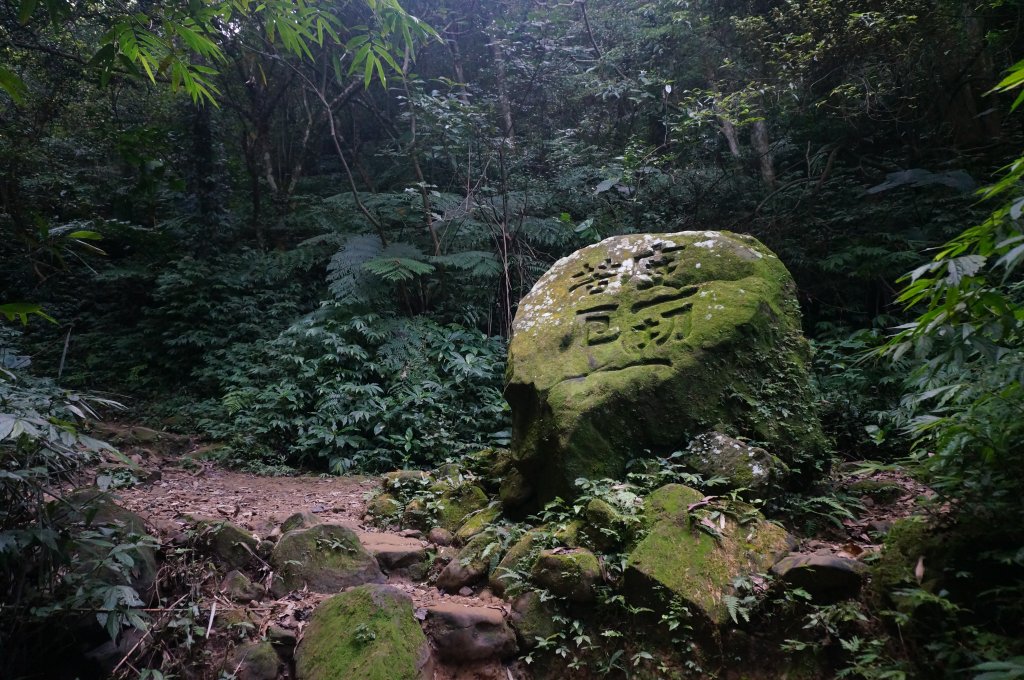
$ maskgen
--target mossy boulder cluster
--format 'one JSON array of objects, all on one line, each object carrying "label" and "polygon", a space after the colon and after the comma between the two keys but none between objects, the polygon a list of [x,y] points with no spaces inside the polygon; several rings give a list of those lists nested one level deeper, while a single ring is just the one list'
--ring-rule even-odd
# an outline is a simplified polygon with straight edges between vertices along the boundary
[{"label": "mossy boulder cluster", "polygon": [[512,469],[505,477],[501,496],[507,507],[536,507],[557,496],[572,497],[576,478],[622,478],[629,459],[684,449],[693,437],[710,429],[760,442],[796,471],[810,471],[822,460],[825,442],[815,411],[808,371],[809,348],[802,335],[793,279],[778,258],[753,237],[725,232],[702,231],[612,237],[557,261],[521,302],[514,323],[509,355],[506,395],[512,410]]}]

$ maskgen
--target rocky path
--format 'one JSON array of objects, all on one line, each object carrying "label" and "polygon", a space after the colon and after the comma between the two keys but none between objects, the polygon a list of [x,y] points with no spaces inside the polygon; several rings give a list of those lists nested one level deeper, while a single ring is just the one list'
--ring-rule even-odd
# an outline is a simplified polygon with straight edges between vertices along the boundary
[{"label": "rocky path", "polygon": [[[350,528],[386,574],[386,583],[411,597],[415,618],[421,622],[435,648],[431,680],[518,680],[530,677],[522,663],[503,663],[515,654],[515,636],[505,619],[512,613],[508,604],[487,590],[444,593],[421,578],[410,577],[410,565],[449,561],[457,551],[453,548],[431,544],[418,531],[381,532],[366,521],[366,501],[380,485],[378,478],[324,476],[268,477],[228,470],[191,456],[197,447],[184,440],[160,434],[159,442],[145,442],[126,450],[143,471],[144,483],[114,492],[119,504],[143,517],[166,546],[185,546],[199,521],[226,521],[241,528],[258,542],[279,538],[283,522],[298,515],[305,525],[328,524]],[[239,647],[229,640],[242,622],[252,625],[255,639],[265,637],[291,646],[300,641],[314,609],[330,595],[301,590],[276,599],[270,594],[268,566],[261,558],[264,566],[259,572],[268,581],[241,595],[222,573],[212,574],[204,586],[204,611],[214,611],[211,641],[222,659],[197,672],[195,677],[215,677],[222,671],[236,672],[240,679],[263,680],[293,677],[294,666],[280,664],[275,675],[268,668],[253,667],[234,653]],[[128,438],[122,431],[113,438]]]},{"label": "rocky path", "polygon": [[[183,659],[183,678],[216,678],[226,673],[240,680],[280,680],[297,677],[295,660],[307,656],[319,634],[315,616],[336,593],[388,600],[395,621],[408,623],[422,642],[423,680],[528,680],[531,669],[516,657],[536,639],[526,632],[523,604],[500,598],[476,578],[453,578],[476,564],[447,544],[453,534],[436,528],[428,534],[414,529],[382,531],[370,523],[366,506],[382,485],[378,478],[320,476],[266,477],[223,469],[201,457],[203,450],[190,439],[139,428],[120,428],[106,434],[134,461],[140,484],[115,491],[119,504],[141,516],[160,539],[165,559],[160,596],[190,588],[198,617],[211,627],[202,658]],[[774,575],[828,602],[857,596],[866,575],[863,557],[881,550],[880,540],[894,520],[913,513],[918,500],[931,492],[894,471],[866,476],[845,471],[841,486],[862,505],[856,517],[832,514],[827,530],[817,532],[817,538],[790,543],[792,552],[770,565]],[[344,553],[364,561],[357,570],[329,576],[326,585],[314,571]],[[118,480],[118,463],[108,463],[93,471],[85,483]],[[345,631],[329,639],[352,638],[350,628],[361,628],[365,614],[348,618]],[[282,558],[284,544],[305,534],[305,546]],[[117,663],[147,648],[141,645],[116,651],[112,658]],[[402,478],[420,482],[425,472],[388,474],[389,485]],[[590,553],[584,550],[555,549],[557,559]],[[459,533],[465,555],[475,540],[463,535]],[[382,591],[356,587],[365,583],[391,586]],[[387,493],[374,499],[374,512],[394,488]],[[164,655],[174,653],[173,640],[163,648]],[[483,509],[473,517],[488,517]]]}]

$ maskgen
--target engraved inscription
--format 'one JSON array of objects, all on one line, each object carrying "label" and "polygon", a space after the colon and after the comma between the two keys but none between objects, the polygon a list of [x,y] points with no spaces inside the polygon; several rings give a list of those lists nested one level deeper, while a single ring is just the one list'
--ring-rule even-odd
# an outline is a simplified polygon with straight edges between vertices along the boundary
[{"label": "engraved inscription", "polygon": [[614,281],[618,285],[627,280],[642,295],[625,308],[615,301],[581,307],[575,312],[582,329],[583,346],[596,347],[618,343],[620,350],[632,359],[622,361],[623,357],[610,360],[598,370],[614,370],[641,365],[671,365],[667,358],[649,356],[650,351],[672,340],[683,340],[690,332],[690,315],[693,305],[692,298],[699,293],[700,286],[675,284],[673,275],[679,265],[677,255],[684,247],[657,242],[625,261],[616,261],[609,257],[595,265],[586,262],[572,277],[570,292],[582,288],[589,295],[605,294]]}]

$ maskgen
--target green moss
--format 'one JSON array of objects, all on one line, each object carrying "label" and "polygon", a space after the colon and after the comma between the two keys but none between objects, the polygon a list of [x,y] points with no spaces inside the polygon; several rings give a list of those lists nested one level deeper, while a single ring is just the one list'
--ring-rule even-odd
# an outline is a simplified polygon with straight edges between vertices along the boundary
[{"label": "green moss", "polygon": [[[651,526],[646,536],[627,557],[626,588],[632,598],[649,604],[665,604],[653,601],[651,594],[658,585],[690,605],[714,625],[721,625],[730,618],[722,597],[733,592],[732,582],[736,577],[767,571],[777,558],[788,550],[789,540],[784,529],[759,517],[741,526],[729,516],[720,537],[716,538],[695,526],[702,512],[687,513],[687,507],[702,498],[701,492],[679,485],[669,485],[656,491],[647,499],[645,514]],[[748,507],[740,507],[740,514],[747,514]]]},{"label": "green moss", "polygon": [[847,487],[850,493],[863,496],[868,496],[874,500],[881,503],[890,503],[896,500],[904,493],[904,488],[897,483],[887,480],[861,479],[852,483]]},{"label": "green moss", "polygon": [[469,515],[486,507],[489,501],[485,493],[480,487],[470,484],[461,484],[452,488],[443,488],[435,503],[434,517],[436,525],[453,532],[457,531]]},{"label": "green moss", "polygon": [[895,520],[885,538],[882,554],[872,566],[871,573],[871,588],[876,597],[887,598],[890,591],[902,585],[916,584],[914,571],[918,558],[928,553],[931,549],[933,540],[930,534],[930,529],[924,517],[913,516]]},{"label": "green moss", "polygon": [[586,520],[585,535],[589,542],[599,550],[606,551],[631,541],[632,537],[631,526],[624,516],[608,503],[598,498],[590,499],[584,512]]},{"label": "green moss", "polygon": [[[518,573],[529,571],[541,548],[547,532],[544,526],[526,531],[510,548],[489,577],[489,586],[494,593],[501,595],[509,588],[518,584]],[[516,575],[515,579],[505,577],[514,574]]]},{"label": "green moss", "polygon": [[648,522],[652,522],[669,517],[676,517],[685,518],[688,507],[704,499],[704,494],[698,490],[678,484],[669,484],[656,489],[644,499],[644,516]]},{"label": "green moss", "polygon": [[403,510],[403,506],[395,497],[388,493],[381,493],[373,498],[367,505],[367,512],[375,518],[379,520],[390,521],[401,517]]},{"label": "green moss", "polygon": [[456,538],[461,542],[467,541],[474,536],[487,529],[494,523],[502,517],[501,509],[497,506],[492,505],[485,508],[470,516],[463,524],[455,534]]},{"label": "green moss", "polygon": [[313,513],[305,512],[298,512],[291,515],[282,522],[281,527],[282,534],[298,529],[311,527],[321,522]]},{"label": "green moss", "polygon": [[405,507],[401,519],[401,527],[408,529],[417,529],[423,531],[429,530],[431,523],[430,514],[427,508],[427,501],[423,498],[413,498]]},{"label": "green moss", "polygon": [[228,671],[237,671],[237,677],[249,680],[275,680],[278,675],[280,660],[271,642],[251,642],[240,646],[231,652],[228,658]]},{"label": "green moss", "polygon": [[542,600],[539,594],[535,591],[527,591],[518,596],[513,603],[513,613],[511,617],[511,622],[516,632],[521,647],[525,649],[532,649],[537,646],[539,640],[543,640],[553,635],[559,631],[559,626],[555,619],[560,613],[553,600]]},{"label": "green moss", "polygon": [[297,530],[284,534],[275,547],[270,559],[275,575],[272,587],[274,594],[280,596],[286,593],[306,586],[314,592],[334,593],[344,587],[385,580],[376,562],[365,550],[352,530],[338,525],[321,524],[310,528]]},{"label": "green moss", "polygon": [[299,680],[337,680],[343,678],[359,678],[363,680],[414,680],[420,677],[429,652],[425,636],[413,614],[413,606],[409,598],[391,587],[366,585],[330,598],[316,609],[296,653],[296,673]]},{"label": "green moss", "polygon": [[[816,417],[807,368],[809,349],[802,335],[792,279],[779,260],[755,240],[726,232],[620,236],[582,250],[556,264],[521,304],[511,345],[506,395],[513,412],[513,460],[540,504],[558,495],[571,498],[576,477],[621,477],[627,460],[648,450],[656,455],[682,449],[697,433],[725,425],[728,432],[764,441],[787,462],[799,465],[820,458],[826,444]],[[684,247],[670,255],[651,255],[654,268],[634,270],[632,278],[612,273],[615,294],[579,286],[592,272],[613,271],[615,263],[638,263],[637,254],[659,240]],[[642,286],[635,282],[652,272],[655,276]]]},{"label": "green moss", "polygon": [[593,599],[595,585],[600,581],[601,575],[600,565],[595,555],[586,549],[575,549],[567,552],[547,550],[541,552],[531,570],[531,579],[538,585],[548,590],[555,595],[577,602],[586,602]]},{"label": "green moss", "polygon": [[244,529],[230,522],[201,521],[198,525],[200,542],[210,554],[230,568],[238,568],[246,566],[251,561],[259,543],[255,537]]},{"label": "green moss", "polygon": [[585,524],[580,520],[573,520],[563,525],[554,527],[553,538],[557,544],[572,548],[578,547],[581,543],[581,534]]}]

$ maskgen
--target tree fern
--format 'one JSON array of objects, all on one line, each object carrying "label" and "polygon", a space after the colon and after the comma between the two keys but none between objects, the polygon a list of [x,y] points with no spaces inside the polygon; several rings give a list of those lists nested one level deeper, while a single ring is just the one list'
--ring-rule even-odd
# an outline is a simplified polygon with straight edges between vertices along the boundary
[{"label": "tree fern", "polygon": [[393,243],[383,250],[380,255],[364,262],[361,266],[363,270],[372,274],[389,283],[394,283],[411,280],[423,275],[432,273],[435,269],[421,250],[412,244],[404,243]]}]

